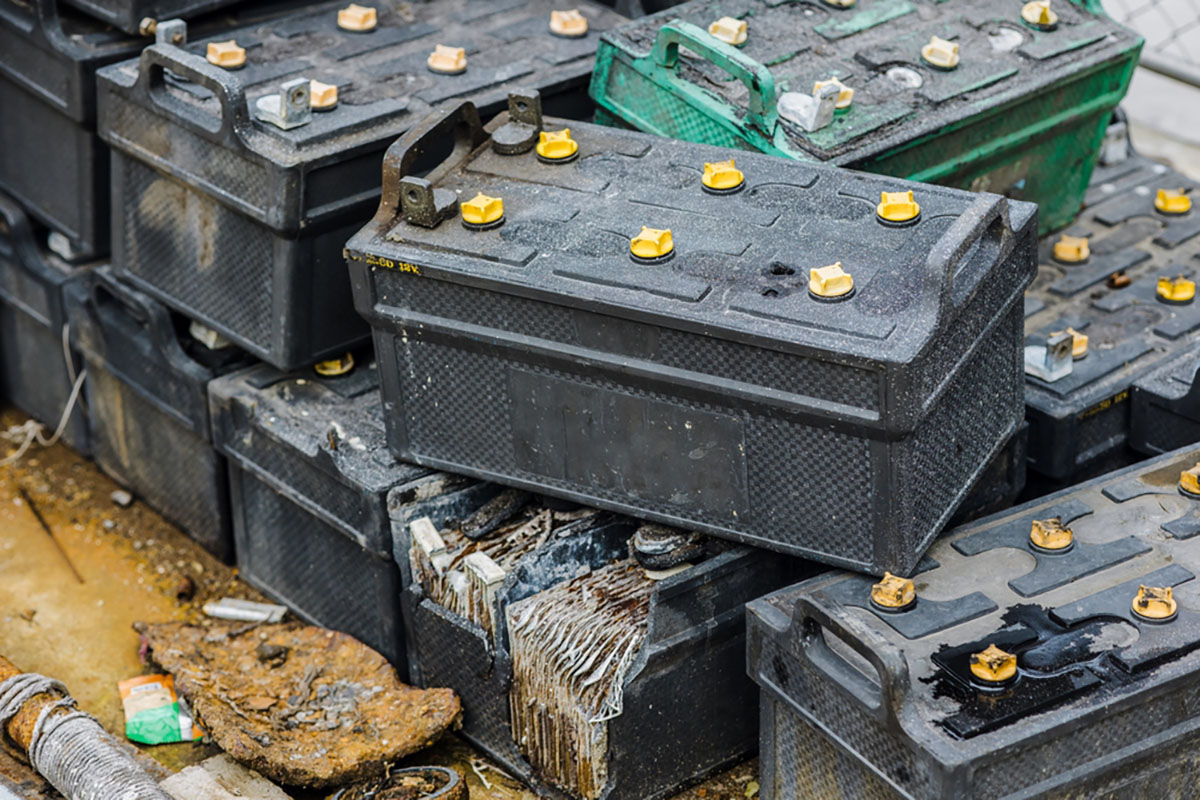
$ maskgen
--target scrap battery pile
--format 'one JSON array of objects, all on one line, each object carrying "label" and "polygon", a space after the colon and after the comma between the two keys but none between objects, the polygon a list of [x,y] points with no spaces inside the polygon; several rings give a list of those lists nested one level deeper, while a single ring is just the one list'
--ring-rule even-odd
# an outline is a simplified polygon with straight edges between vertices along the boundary
[{"label": "scrap battery pile", "polygon": [[415,685],[452,687],[462,700],[461,735],[540,795],[585,800],[663,798],[759,750],[762,797],[1184,796],[1200,754],[1195,712],[1200,672],[1200,306],[1195,301],[1200,232],[1192,180],[1133,151],[1120,109],[1143,43],[1090,0],[692,0],[645,15],[643,4],[510,0],[339,1],[0,0],[0,399],[26,412],[300,618],[353,634]]}]

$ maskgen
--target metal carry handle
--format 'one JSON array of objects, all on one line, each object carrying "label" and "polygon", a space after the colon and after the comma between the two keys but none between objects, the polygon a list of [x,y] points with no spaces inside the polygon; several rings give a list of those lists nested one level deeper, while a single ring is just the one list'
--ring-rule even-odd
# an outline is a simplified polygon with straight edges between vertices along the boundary
[{"label": "metal carry handle", "polygon": [[[800,597],[794,610],[793,629],[800,632],[799,654],[817,669],[850,692],[879,721],[890,726],[898,725],[898,710],[906,694],[909,680],[908,666],[901,651],[876,632],[861,623],[853,622],[848,625],[834,618],[828,610],[807,597]],[[869,679],[825,642],[822,630],[827,630],[870,663],[877,673],[878,683]],[[842,609],[841,605],[829,599],[823,599],[829,609]]]},{"label": "metal carry handle", "polygon": [[464,161],[471,152],[488,138],[474,103],[466,101],[429,117],[393,142],[385,153],[382,168],[382,194],[379,208],[373,222],[382,225],[390,225],[398,215],[401,205],[402,180],[410,175],[414,167],[425,154],[433,152],[451,136],[454,141],[453,150],[426,177],[430,183],[436,182],[438,177]]},{"label": "metal carry handle", "polygon": [[[1010,223],[1008,200],[1002,196],[982,194],[977,196],[967,210],[954,221],[932,248],[927,261],[927,273],[933,289],[932,295],[940,297],[939,312],[943,314],[950,309],[960,307],[970,296],[972,291],[993,265],[1011,250],[1011,242],[1014,236]],[[963,263],[969,253],[971,259]]]},{"label": "metal carry handle", "polygon": [[[138,82],[143,94],[157,106],[172,113],[181,123],[208,139],[235,147],[240,147],[239,133],[249,128],[250,120],[244,89],[239,78],[218,67],[210,64],[203,58],[171,44],[152,44],[142,51]],[[220,104],[221,112],[219,117],[212,116],[170,95],[165,86],[165,74],[167,70],[212,92]]]},{"label": "metal carry handle", "polygon": [[660,27],[653,46],[651,56],[654,64],[663,69],[664,77],[678,85],[677,91],[711,103],[710,96],[691,83],[679,77],[677,70],[679,48],[681,44],[727,72],[746,86],[749,93],[748,121],[768,137],[773,136],[777,121],[775,84],[773,75],[766,66],[746,56],[736,48],[714,38],[701,28],[681,20],[674,20]]}]

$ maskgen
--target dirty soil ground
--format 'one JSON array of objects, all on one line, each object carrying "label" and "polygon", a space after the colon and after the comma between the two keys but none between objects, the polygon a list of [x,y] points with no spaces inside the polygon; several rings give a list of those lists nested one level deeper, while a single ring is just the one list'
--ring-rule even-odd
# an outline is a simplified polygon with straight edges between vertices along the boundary
[{"label": "dirty soil ground", "polygon": [[[50,448],[33,448],[15,465],[0,468],[0,652],[26,671],[38,672],[63,680],[82,707],[116,735],[123,735],[124,717],[116,682],[151,671],[140,662],[134,621],[200,621],[204,602],[226,596],[264,601],[260,594],[236,578],[236,570],[220,563],[139,501],[122,509],[110,497],[118,487],[92,464],[60,444]],[[533,800],[534,796],[455,736],[447,735],[433,747],[401,761],[402,766],[433,764],[455,768],[467,779],[472,800]],[[755,795],[758,763],[752,759],[678,795],[674,800],[739,800]],[[220,752],[211,744],[172,744],[143,749],[166,768],[175,771]],[[52,800],[56,793],[39,794],[32,775],[0,750],[0,773],[19,783],[28,781],[30,797]],[[0,407],[0,431],[25,420],[20,413]],[[297,795],[297,800],[319,800],[324,794]],[[0,458],[9,453],[8,443],[0,441]]]}]

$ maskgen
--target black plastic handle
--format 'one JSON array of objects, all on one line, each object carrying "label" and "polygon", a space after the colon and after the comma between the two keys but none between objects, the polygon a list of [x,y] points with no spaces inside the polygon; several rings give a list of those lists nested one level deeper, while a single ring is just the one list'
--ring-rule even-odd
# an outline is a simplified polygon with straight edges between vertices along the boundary
[{"label": "black plastic handle", "polygon": [[[146,98],[162,109],[171,113],[184,125],[210,140],[236,148],[241,146],[240,136],[250,129],[250,118],[244,89],[238,77],[177,46],[166,43],[150,45],[142,51],[139,75],[139,85]],[[169,94],[165,84],[165,74],[168,70],[174,75],[202,86],[212,92],[220,104],[220,115],[215,117]]]},{"label": "black plastic handle", "polygon": [[401,206],[402,179],[410,175],[414,167],[427,153],[436,152],[448,137],[454,137],[454,149],[426,177],[431,183],[466,159],[471,152],[488,138],[474,104],[468,100],[454,107],[429,117],[393,142],[385,153],[382,170],[382,197],[375,219],[376,223],[390,225],[397,216]]},{"label": "black plastic handle", "polygon": [[142,293],[103,275],[97,274],[92,282],[90,301],[94,317],[98,319],[118,315],[133,321],[147,331],[158,350],[164,352],[177,345],[172,322],[166,309]]},{"label": "black plastic handle", "polygon": [[[906,694],[909,681],[908,667],[901,651],[869,627],[850,618],[844,623],[834,617],[830,610],[842,610],[842,605],[823,597],[821,606],[806,597],[800,597],[795,607],[793,630],[800,630],[799,654],[834,683],[843,687],[874,716],[887,726],[898,726],[898,710]],[[863,658],[876,670],[878,681],[871,680],[825,643],[822,630],[828,631]]]},{"label": "black plastic handle", "polygon": [[933,247],[927,261],[927,272],[935,290],[935,296],[940,296],[940,311],[942,315],[961,306],[985,274],[1011,250],[1011,242],[1014,236],[1009,219],[1008,200],[1001,196],[984,194],[976,197],[966,211],[955,220]]}]

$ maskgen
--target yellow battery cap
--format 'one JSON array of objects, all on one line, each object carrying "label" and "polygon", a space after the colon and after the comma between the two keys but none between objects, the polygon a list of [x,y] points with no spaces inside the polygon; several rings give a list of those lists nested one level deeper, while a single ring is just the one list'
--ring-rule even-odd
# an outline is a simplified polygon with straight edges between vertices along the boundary
[{"label": "yellow battery cap", "polygon": [[568,38],[582,38],[588,33],[588,19],[582,15],[578,9],[552,10],[550,15],[549,28],[553,35]]},{"label": "yellow battery cap", "polygon": [[539,159],[548,162],[562,162],[572,160],[578,153],[579,149],[578,144],[571,136],[571,132],[569,128],[556,131],[540,131],[539,140],[536,146],[536,154]]},{"label": "yellow battery cap", "polygon": [[735,46],[743,45],[747,39],[747,23],[743,20],[725,16],[711,23],[708,27],[708,33],[715,38],[727,44]]},{"label": "yellow battery cap", "polygon": [[647,227],[642,227],[641,232],[631,239],[630,247],[632,255],[638,259],[649,260],[661,259],[673,253],[674,249],[673,237],[670,229],[655,229]]},{"label": "yellow battery cap", "polygon": [[841,262],[836,262],[835,264],[810,270],[809,292],[818,299],[833,299],[847,297],[854,289],[853,279],[850,273],[844,271]]},{"label": "yellow battery cap", "polygon": [[377,12],[375,8],[352,3],[337,12],[337,23],[339,28],[353,32],[369,32],[375,29],[377,25]]},{"label": "yellow battery cap", "polygon": [[1136,595],[1132,602],[1132,610],[1136,616],[1153,621],[1166,621],[1175,617],[1178,609],[1177,604],[1173,597],[1173,587],[1152,587],[1140,585]]},{"label": "yellow battery cap", "polygon": [[1158,277],[1156,292],[1158,299],[1162,302],[1170,304],[1187,304],[1193,301],[1195,294],[1195,282],[1181,275],[1174,278]]},{"label": "yellow battery cap", "polygon": [[836,8],[846,9],[851,7],[855,4],[856,0],[823,0],[826,5]]},{"label": "yellow battery cap", "polygon": [[884,222],[895,223],[906,223],[914,220],[920,215],[920,206],[914,199],[912,190],[904,192],[881,192],[881,201],[877,206],[877,217]]},{"label": "yellow battery cap", "polygon": [[316,111],[328,111],[336,107],[338,103],[338,89],[336,85],[327,84],[316,80],[310,80],[310,107]]},{"label": "yellow battery cap", "polygon": [[879,582],[872,585],[870,593],[870,599],[875,605],[888,610],[899,610],[907,608],[916,601],[915,586],[912,580],[886,572]]},{"label": "yellow battery cap", "polygon": [[703,187],[713,193],[730,193],[741,189],[745,182],[744,174],[736,168],[734,159],[719,162],[705,162],[701,182]]},{"label": "yellow battery cap", "polygon": [[1180,475],[1179,487],[1181,491],[1188,495],[1200,497],[1200,463],[1196,463],[1192,468],[1182,471]]},{"label": "yellow battery cap", "polygon": [[503,202],[501,198],[488,196],[482,193],[477,193],[473,198],[461,203],[460,208],[463,223],[469,227],[494,227],[502,221],[504,216]]},{"label": "yellow battery cap", "polygon": [[355,367],[355,361],[353,355],[348,352],[341,357],[322,361],[314,365],[314,371],[323,376],[328,377],[334,377],[344,375],[350,372]]},{"label": "yellow battery cap", "polygon": [[206,60],[210,63],[225,69],[238,69],[246,64],[246,51],[233,40],[219,42],[208,42],[206,49]]},{"label": "yellow battery cap", "polygon": [[1053,517],[1045,520],[1033,520],[1031,524],[1030,540],[1033,545],[1043,550],[1056,551],[1065,550],[1073,544],[1073,532],[1071,528],[1064,526],[1060,517]]},{"label": "yellow battery cap", "polygon": [[1033,0],[1023,6],[1021,12],[1021,18],[1027,24],[1039,30],[1047,31],[1054,30],[1057,26],[1059,19],[1058,15],[1050,8],[1050,0]]},{"label": "yellow battery cap", "polygon": [[465,49],[460,47],[453,47],[437,44],[434,51],[430,54],[427,60],[427,67],[434,72],[445,74],[459,74],[467,70],[467,62]]},{"label": "yellow battery cap", "polygon": [[837,77],[831,77],[826,80],[814,82],[812,93],[816,94],[822,88],[827,85],[836,87],[839,91],[835,106],[836,109],[841,110],[849,108],[853,101],[854,89],[846,86]]},{"label": "yellow battery cap", "polygon": [[1053,258],[1060,263],[1076,264],[1086,262],[1090,256],[1090,245],[1087,237],[1077,237],[1063,234],[1053,246]]},{"label": "yellow battery cap", "polygon": [[1186,194],[1184,189],[1171,189],[1159,188],[1156,193],[1154,204],[1155,208],[1161,213],[1169,215],[1181,215],[1190,211],[1192,203],[1190,197]]},{"label": "yellow battery cap", "polygon": [[1016,656],[1001,649],[990,643],[983,651],[970,655],[970,671],[975,678],[985,683],[994,684],[1005,683],[1017,675],[1017,660]]},{"label": "yellow battery cap", "polygon": [[939,70],[949,70],[955,68],[959,62],[959,47],[957,43],[943,39],[935,35],[931,37],[930,42],[921,48],[922,61]]}]

